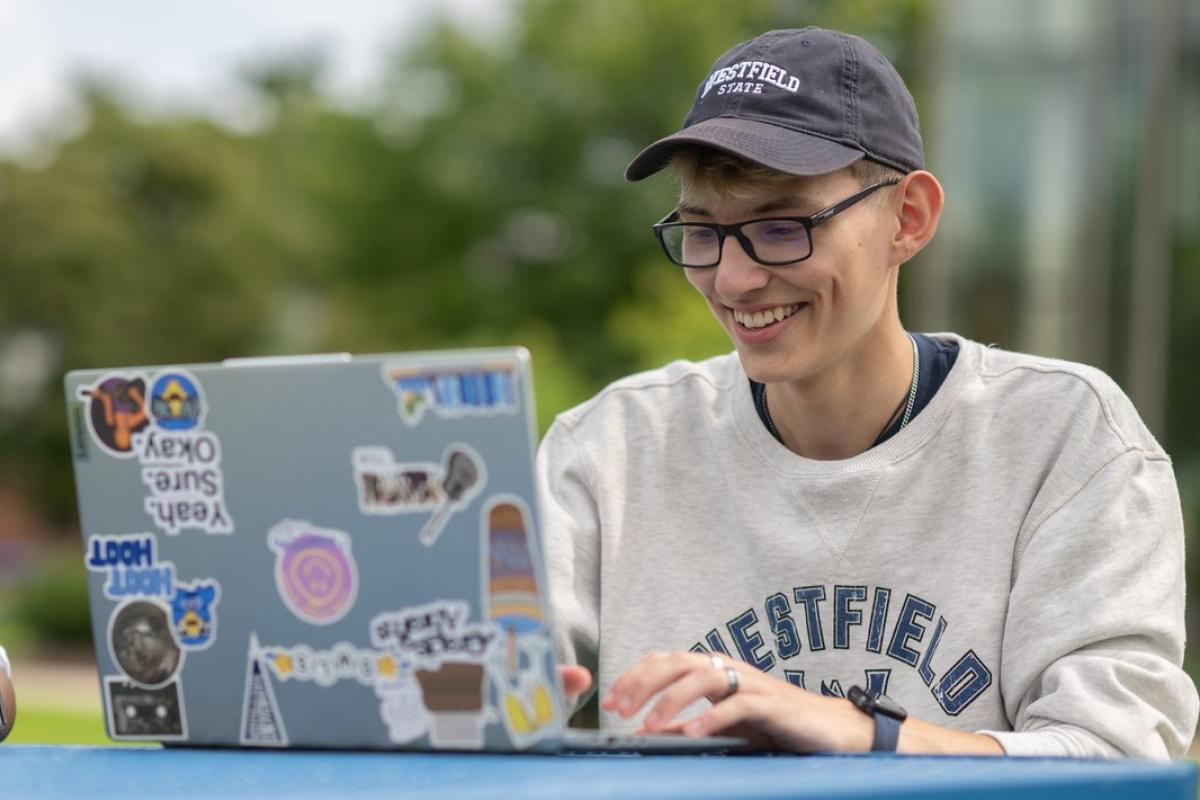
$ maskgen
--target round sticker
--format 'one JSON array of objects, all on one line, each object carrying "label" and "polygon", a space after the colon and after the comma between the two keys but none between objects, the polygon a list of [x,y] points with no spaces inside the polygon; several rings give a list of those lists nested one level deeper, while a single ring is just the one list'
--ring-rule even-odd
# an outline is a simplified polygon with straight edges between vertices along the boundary
[{"label": "round sticker", "polygon": [[114,613],[110,627],[110,637],[114,657],[121,670],[132,680],[145,686],[152,687],[163,684],[173,676],[179,667],[182,659],[180,648],[173,637],[166,609],[150,601],[138,600],[121,605]]},{"label": "round sticker", "polygon": [[164,373],[157,377],[151,389],[149,406],[150,412],[158,426],[166,430],[191,430],[199,424],[203,409],[203,402],[196,382],[190,375],[178,371]]},{"label": "round sticker", "polygon": [[276,568],[277,586],[286,605],[299,617],[313,624],[328,624],[341,618],[351,607],[357,592],[357,571],[349,548],[349,537],[337,531],[328,531],[295,524],[282,523],[273,530],[268,540],[277,553]]},{"label": "round sticker", "polygon": [[139,377],[109,375],[104,377],[94,386],[80,388],[80,397],[88,402],[88,422],[94,438],[101,447],[111,454],[120,457],[132,457],[133,435],[145,428],[149,422],[145,408],[145,380]]}]

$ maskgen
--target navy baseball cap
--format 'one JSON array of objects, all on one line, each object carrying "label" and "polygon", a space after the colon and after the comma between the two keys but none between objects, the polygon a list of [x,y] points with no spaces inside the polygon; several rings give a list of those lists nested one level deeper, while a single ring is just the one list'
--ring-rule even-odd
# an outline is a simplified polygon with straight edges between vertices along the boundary
[{"label": "navy baseball cap", "polygon": [[924,156],[915,104],[900,75],[881,53],[863,39],[840,32],[812,27],[771,31],[735,46],[719,58],[701,84],[681,130],[652,144],[637,155],[626,170],[626,179],[636,182],[661,170],[677,150],[698,144],[720,150],[781,172],[804,176],[828,173],[865,158],[906,173],[923,168]]}]

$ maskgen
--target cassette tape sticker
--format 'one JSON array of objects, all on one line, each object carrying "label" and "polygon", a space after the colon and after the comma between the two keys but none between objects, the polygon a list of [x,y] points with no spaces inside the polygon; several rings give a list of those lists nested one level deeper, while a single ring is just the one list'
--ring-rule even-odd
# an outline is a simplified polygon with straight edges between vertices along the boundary
[{"label": "cassette tape sticker", "polygon": [[358,588],[358,570],[352,554],[350,537],[342,531],[320,528],[304,521],[284,520],[274,526],[267,534],[268,546],[276,553],[275,578],[280,597],[291,612],[304,621],[319,625],[330,624],[342,618],[354,604]]},{"label": "cassette tape sticker", "polygon": [[105,678],[105,699],[108,712],[109,733],[112,738],[122,740],[178,740],[187,738],[187,728],[182,689],[178,681],[172,681],[161,687],[152,689],[139,686],[121,677],[109,676]]},{"label": "cassette tape sticker", "polygon": [[401,419],[409,426],[418,426],[428,409],[440,418],[455,419],[470,416],[490,416],[498,414],[515,414],[518,409],[517,373],[514,366],[506,365],[414,370],[406,367],[385,365],[383,369],[384,381],[396,395]]},{"label": "cassette tape sticker", "polygon": [[134,436],[150,424],[145,405],[146,379],[142,374],[110,373],[103,376],[94,385],[79,387],[77,397],[87,403],[87,425],[92,438],[102,450],[118,458],[129,458],[133,456]]}]

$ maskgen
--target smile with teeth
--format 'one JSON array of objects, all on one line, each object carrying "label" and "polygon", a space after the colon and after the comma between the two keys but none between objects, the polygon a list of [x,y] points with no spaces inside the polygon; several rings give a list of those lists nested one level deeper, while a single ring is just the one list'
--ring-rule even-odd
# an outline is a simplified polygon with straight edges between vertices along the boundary
[{"label": "smile with teeth", "polygon": [[806,304],[802,303],[777,307],[757,312],[748,312],[732,309],[734,319],[743,326],[750,329],[758,329],[779,322],[793,314]]}]

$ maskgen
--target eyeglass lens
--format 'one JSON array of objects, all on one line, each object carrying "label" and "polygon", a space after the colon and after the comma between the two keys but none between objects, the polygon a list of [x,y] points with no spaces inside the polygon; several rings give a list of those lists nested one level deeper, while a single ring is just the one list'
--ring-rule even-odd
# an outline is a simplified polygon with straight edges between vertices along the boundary
[{"label": "eyeglass lens", "polygon": [[[768,219],[747,223],[741,226],[741,233],[750,241],[753,251],[750,255],[764,262],[785,263],[805,258],[809,255],[810,245],[808,231],[802,223],[786,219]],[[689,266],[707,266],[716,264],[720,260],[721,238],[717,230],[703,225],[682,224],[665,228],[662,232],[663,241],[671,257],[679,263]]]}]

